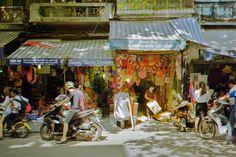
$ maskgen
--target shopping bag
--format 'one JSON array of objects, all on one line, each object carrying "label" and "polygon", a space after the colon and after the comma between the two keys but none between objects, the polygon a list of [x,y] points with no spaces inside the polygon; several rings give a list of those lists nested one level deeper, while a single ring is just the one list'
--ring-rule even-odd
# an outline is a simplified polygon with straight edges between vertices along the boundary
[{"label": "shopping bag", "polygon": [[155,114],[156,114],[161,111],[161,107],[160,106],[156,100],[152,100],[154,101],[150,101],[147,103],[147,107]]}]

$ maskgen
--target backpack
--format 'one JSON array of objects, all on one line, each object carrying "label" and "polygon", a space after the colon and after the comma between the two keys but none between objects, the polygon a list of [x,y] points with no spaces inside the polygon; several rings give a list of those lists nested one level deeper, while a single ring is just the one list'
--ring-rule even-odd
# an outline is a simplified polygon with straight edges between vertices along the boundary
[{"label": "backpack", "polygon": [[16,101],[20,103],[21,105],[21,109],[19,110],[19,114],[28,113],[31,111],[31,105],[27,102],[24,101],[20,95],[20,99],[22,100],[15,99],[12,101]]}]

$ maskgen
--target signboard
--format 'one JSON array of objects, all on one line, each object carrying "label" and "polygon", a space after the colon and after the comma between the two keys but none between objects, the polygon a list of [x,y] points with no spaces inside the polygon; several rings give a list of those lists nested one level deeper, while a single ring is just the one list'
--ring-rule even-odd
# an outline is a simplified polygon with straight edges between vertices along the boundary
[{"label": "signboard", "polygon": [[51,72],[50,66],[42,66],[41,69],[37,69],[37,74],[50,74]]},{"label": "signboard", "polygon": [[101,60],[97,59],[98,60],[94,59],[73,59],[69,60],[69,66],[109,66],[113,65],[113,60],[109,59],[105,59]]},{"label": "signboard", "polygon": [[10,65],[60,65],[62,61],[59,59],[48,58],[44,59],[36,58],[30,58],[28,59],[8,59],[8,62],[6,62]]},{"label": "signboard", "polygon": [[179,51],[184,49],[186,45],[186,42],[183,40],[142,40],[136,39],[138,40],[132,39],[128,39],[126,40],[111,40],[109,41],[109,45],[110,49],[115,50],[132,50],[149,51],[153,51],[160,50],[167,51],[172,50]]}]

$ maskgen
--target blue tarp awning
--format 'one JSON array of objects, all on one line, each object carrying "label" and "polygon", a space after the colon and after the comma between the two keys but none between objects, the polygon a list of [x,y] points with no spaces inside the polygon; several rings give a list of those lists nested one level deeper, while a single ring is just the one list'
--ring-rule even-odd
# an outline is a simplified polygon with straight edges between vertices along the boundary
[{"label": "blue tarp awning", "polygon": [[[205,44],[201,34],[200,28],[197,22],[196,18],[185,18],[181,19],[164,21],[110,21],[110,30],[109,45],[110,49],[115,50],[124,50],[147,51],[179,51],[185,49],[186,45],[186,41],[190,41],[194,42],[198,44]],[[185,22],[187,24],[181,24]]]},{"label": "blue tarp awning", "polygon": [[90,40],[68,41],[59,41],[55,42],[51,41],[33,40],[35,41],[28,41],[19,48],[13,53],[7,57],[7,63],[10,65],[54,65],[67,64],[70,66],[105,66],[112,65],[114,58],[112,53],[109,49],[107,40]]}]

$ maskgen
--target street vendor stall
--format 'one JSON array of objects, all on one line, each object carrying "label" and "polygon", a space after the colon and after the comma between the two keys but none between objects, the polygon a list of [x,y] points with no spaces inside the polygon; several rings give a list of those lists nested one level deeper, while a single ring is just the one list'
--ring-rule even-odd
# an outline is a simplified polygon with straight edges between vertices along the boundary
[{"label": "street vendor stall", "polygon": [[205,44],[200,32],[200,28],[196,19],[197,18],[182,18],[166,21],[110,21],[110,30],[109,45],[111,49],[116,51],[115,61],[117,66],[115,81],[117,89],[122,88],[126,88],[128,93],[134,89],[136,98],[140,105],[144,105],[143,97],[145,92],[150,84],[154,84],[156,88],[155,91],[157,94],[157,100],[163,111],[171,111],[170,95],[174,86],[177,81],[182,79],[181,75],[181,54],[185,49],[188,41],[203,45]]},{"label": "street vendor stall", "polygon": [[[37,77],[38,78],[36,82],[40,84],[43,89],[42,91],[46,92],[48,95],[52,95],[53,100],[57,94],[60,94],[60,88],[63,93],[64,85],[66,81],[72,81],[83,87],[87,98],[89,103],[87,107],[92,108],[96,107],[96,103],[100,105],[100,107],[105,107],[101,101],[105,100],[106,95],[110,86],[109,85],[111,79],[112,67],[114,58],[112,53],[109,49],[107,40],[80,40],[66,41],[58,39],[33,39],[27,41],[19,48],[13,53],[7,57],[7,62],[9,66],[20,67],[28,67],[36,69]],[[41,95],[33,98],[37,104],[37,102]],[[99,102],[96,101],[100,98]]]}]

